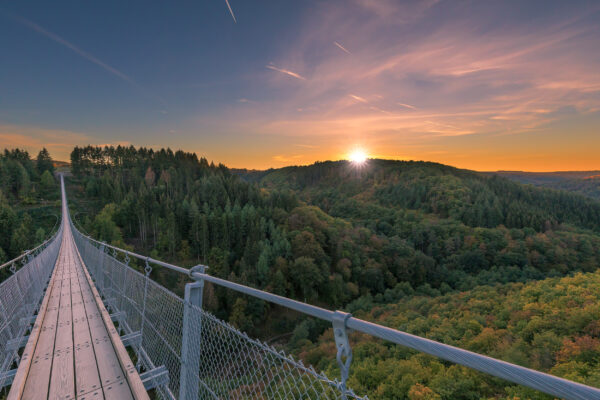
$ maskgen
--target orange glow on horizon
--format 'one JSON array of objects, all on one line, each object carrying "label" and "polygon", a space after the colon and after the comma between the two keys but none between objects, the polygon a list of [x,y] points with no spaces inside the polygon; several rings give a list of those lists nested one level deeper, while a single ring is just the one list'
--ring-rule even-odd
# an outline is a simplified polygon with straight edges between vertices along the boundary
[{"label": "orange glow on horizon", "polygon": [[[536,172],[569,171],[600,171],[600,156],[597,151],[600,146],[600,136],[596,135],[593,126],[580,127],[580,136],[586,140],[572,140],[559,129],[511,135],[420,136],[416,133],[417,125],[404,127],[407,132],[375,135],[367,135],[369,126],[384,130],[391,127],[375,119],[355,120],[315,121],[311,126],[297,121],[287,127],[295,134],[288,137],[270,135],[263,141],[257,141],[251,134],[236,141],[236,146],[216,135],[202,140],[201,146],[195,140],[171,135],[169,142],[155,138],[143,141],[121,141],[113,143],[97,140],[85,133],[10,125],[0,125],[0,150],[6,148],[25,148],[33,157],[45,146],[54,159],[60,161],[69,161],[71,151],[75,145],[128,145],[150,147],[156,149],[169,147],[173,150],[181,149],[195,153],[200,157],[234,168],[261,169],[278,168],[293,165],[308,165],[318,161],[373,158],[378,159],[429,161],[479,171],[516,170]],[[360,143],[361,155],[358,148],[348,148],[348,142]],[[300,134],[312,128],[313,137]],[[280,122],[270,128],[278,130],[281,126]],[[365,134],[344,132],[365,132]]]},{"label": "orange glow on horizon", "polygon": [[[561,154],[515,154],[509,155],[498,152],[482,152],[478,154],[470,154],[466,152],[436,151],[426,151],[421,153],[404,151],[395,156],[392,149],[388,148],[379,153],[375,151],[368,156],[363,152],[341,155],[335,151],[321,151],[300,157],[295,155],[274,155],[258,150],[251,154],[247,151],[229,149],[229,151],[196,151],[197,157],[204,157],[216,164],[222,163],[231,168],[252,169],[265,170],[271,168],[278,168],[294,165],[308,165],[321,161],[349,160],[358,163],[364,163],[367,158],[406,161],[420,161],[435,162],[460,168],[478,171],[497,171],[501,170],[512,171],[544,172],[567,171],[600,171],[600,161],[598,155],[592,151],[584,152],[565,152]],[[52,146],[47,146],[53,158],[57,161],[70,161],[70,151],[64,146],[60,148]],[[32,146],[26,142],[20,143],[14,140],[10,145],[1,147],[16,148],[26,148],[32,156],[36,155],[44,144],[36,143]],[[183,151],[194,151],[182,146]],[[174,150],[181,148],[176,146],[170,146]],[[157,149],[161,147],[152,146]]]}]

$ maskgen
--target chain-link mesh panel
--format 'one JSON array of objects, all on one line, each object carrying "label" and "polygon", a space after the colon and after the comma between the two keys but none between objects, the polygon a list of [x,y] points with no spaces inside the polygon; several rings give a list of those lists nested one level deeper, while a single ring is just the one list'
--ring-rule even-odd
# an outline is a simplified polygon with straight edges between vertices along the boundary
[{"label": "chain-link mesh panel", "polygon": [[[329,399],[360,398],[351,391],[342,392],[339,384],[289,356],[259,341],[253,339],[198,307],[191,304],[150,279],[148,266],[145,275],[118,260],[113,252],[93,243],[73,228],[76,245],[99,290],[112,312],[120,316],[119,325],[125,334],[138,332],[142,334],[141,346],[136,347],[138,366],[147,371],[164,365],[168,371],[169,383],[157,389],[161,398],[196,399]],[[185,353],[182,358],[182,344],[187,341]]]},{"label": "chain-link mesh panel", "polygon": [[[4,373],[12,368],[13,362],[18,361],[18,353],[19,347],[13,344],[24,336],[30,325],[27,321],[31,319],[41,301],[50,276],[57,259],[62,237],[62,225],[52,240],[48,241],[46,245],[39,247],[18,261],[11,263],[9,268],[13,273],[0,284],[0,372]],[[0,379],[0,387],[4,386],[4,382]]]},{"label": "chain-link mesh panel", "polygon": [[199,398],[230,398],[253,399],[263,398],[276,399],[336,399],[341,397],[337,384],[321,374],[271,347],[249,337],[197,307],[192,306],[190,312],[190,323],[193,332],[199,333],[200,340],[191,342],[190,353],[199,353],[200,369],[198,377],[200,387]]}]

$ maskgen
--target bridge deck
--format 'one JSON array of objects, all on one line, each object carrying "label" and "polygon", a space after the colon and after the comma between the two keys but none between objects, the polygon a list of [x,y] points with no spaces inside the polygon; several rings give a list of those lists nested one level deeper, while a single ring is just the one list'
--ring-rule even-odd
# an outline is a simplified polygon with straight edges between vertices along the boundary
[{"label": "bridge deck", "polygon": [[118,334],[78,253],[69,226],[65,224],[60,253],[37,318],[24,351],[8,399],[148,399],[139,376],[120,339]]}]

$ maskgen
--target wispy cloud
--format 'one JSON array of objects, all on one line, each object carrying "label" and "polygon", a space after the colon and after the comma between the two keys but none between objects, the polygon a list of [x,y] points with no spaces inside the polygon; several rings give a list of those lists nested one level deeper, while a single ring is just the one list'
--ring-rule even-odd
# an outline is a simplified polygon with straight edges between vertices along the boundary
[{"label": "wispy cloud", "polygon": [[364,98],[353,94],[349,94],[349,98],[350,97],[353,99],[362,103],[367,103],[368,101]]},{"label": "wispy cloud", "polygon": [[462,129],[458,127],[447,124],[431,121],[424,121],[424,126],[427,133],[429,133],[440,136],[458,136],[471,135],[477,132],[470,130]]},{"label": "wispy cloud", "polygon": [[225,0],[227,6],[232,17],[234,21],[234,23],[237,23],[237,21],[231,6],[229,2],[229,0]]},{"label": "wispy cloud", "polygon": [[294,72],[286,69],[280,68],[277,67],[271,64],[270,64],[265,67],[267,68],[276,71],[301,80],[306,80],[306,78],[297,73]]},{"label": "wispy cloud", "polygon": [[116,146],[128,147],[132,145],[133,144],[129,141],[115,141],[117,142],[112,142],[106,143],[96,144],[96,146],[103,147],[118,147]]},{"label": "wispy cloud", "polygon": [[[600,33],[596,25],[580,22],[583,14],[573,10],[571,15],[561,19],[554,14],[533,22],[510,17],[510,27],[495,25],[495,7],[483,8],[476,23],[464,24],[470,17],[444,2],[420,2],[412,17],[397,22],[405,7],[393,1],[354,0],[344,5],[324,3],[308,16],[303,31],[277,59],[277,65],[292,65],[310,72],[310,78],[302,88],[281,86],[272,101],[257,102],[254,113],[263,113],[263,126],[293,135],[321,134],[362,136],[376,132],[388,132],[391,138],[401,132],[412,135],[417,140],[431,141],[436,137],[456,137],[476,134],[497,135],[503,132],[532,132],[560,120],[562,108],[572,107],[574,113],[585,115],[600,109],[600,78],[597,58],[591,55]],[[352,37],[353,45],[362,50],[349,61],[326,49],[332,44],[323,37]],[[453,17],[439,20],[439,14],[452,11]],[[423,28],[435,22],[436,29]],[[343,45],[337,41],[333,44],[342,50]],[[358,102],[369,106],[358,108]],[[540,29],[530,29],[532,23]],[[271,69],[282,71],[272,65]]]},{"label": "wispy cloud", "polygon": [[346,53],[351,55],[352,53],[339,43],[340,42],[335,41],[333,42],[335,46],[336,46],[340,49]]},{"label": "wispy cloud", "polygon": [[395,104],[415,111],[418,109],[416,107],[405,103],[401,103],[399,102]]},{"label": "wispy cloud", "polygon": [[[547,166],[560,162],[573,168],[598,162],[600,110],[600,61],[595,50],[600,36],[597,7],[574,7],[554,2],[533,15],[524,16],[517,0],[482,4],[473,11],[446,1],[348,0],[344,2],[317,2],[299,23],[300,28],[272,59],[269,69],[303,81],[302,85],[291,85],[283,79],[267,79],[263,82],[272,86],[249,107],[239,104],[234,110],[236,118],[227,117],[238,131],[251,132],[244,136],[260,135],[273,143],[265,163],[299,163],[335,158],[336,151],[343,155],[358,143],[373,154],[394,158],[431,159],[468,168],[529,168],[533,154],[544,154]],[[296,147],[304,158],[297,158],[289,143],[319,144],[317,149]],[[352,57],[343,56],[344,44],[351,45]],[[217,115],[212,124],[222,124],[223,115]]]},{"label": "wispy cloud", "polygon": [[296,155],[292,155],[290,156],[282,155],[277,155],[273,156],[273,160],[282,163],[297,162],[297,161],[302,159],[304,156],[300,154]]}]

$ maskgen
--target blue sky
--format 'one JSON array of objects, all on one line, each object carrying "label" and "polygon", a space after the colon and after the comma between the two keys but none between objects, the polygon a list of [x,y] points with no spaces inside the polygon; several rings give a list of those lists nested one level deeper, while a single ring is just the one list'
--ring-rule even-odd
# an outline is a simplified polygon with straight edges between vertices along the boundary
[{"label": "blue sky", "polygon": [[391,1],[387,0],[305,1],[230,1],[235,22],[225,1],[177,2],[36,2],[24,1],[0,5],[0,146],[22,146],[34,151],[45,144],[56,158],[65,159],[74,144],[125,144],[181,148],[235,167],[264,168],[341,158],[358,147],[375,157],[433,160],[473,169],[519,169],[540,170],[600,168],[600,3],[589,1]]}]

